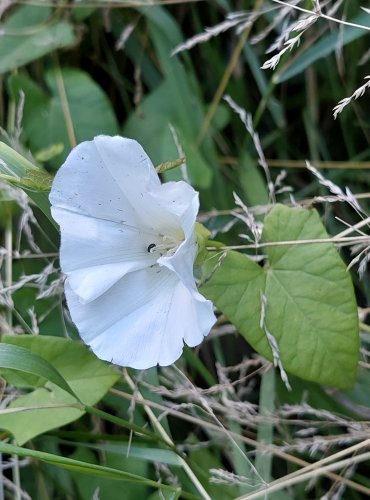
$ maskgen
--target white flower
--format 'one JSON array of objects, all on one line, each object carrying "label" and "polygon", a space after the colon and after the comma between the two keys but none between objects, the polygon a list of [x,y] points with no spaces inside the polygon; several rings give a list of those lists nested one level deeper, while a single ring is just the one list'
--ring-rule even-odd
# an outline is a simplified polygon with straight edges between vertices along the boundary
[{"label": "white flower", "polygon": [[197,290],[193,275],[193,265],[197,252],[195,221],[199,206],[198,193],[184,181],[162,184],[148,156],[136,141],[120,137],[97,136],[93,141],[80,143],[71,153],[56,175],[50,195],[53,216],[61,228],[61,247],[60,256],[62,271],[66,274],[65,291],[70,314],[82,338],[92,349],[99,358],[121,365],[141,369],[173,363],[182,353],[184,340],[188,346],[197,346],[215,322],[212,303],[204,298]]}]

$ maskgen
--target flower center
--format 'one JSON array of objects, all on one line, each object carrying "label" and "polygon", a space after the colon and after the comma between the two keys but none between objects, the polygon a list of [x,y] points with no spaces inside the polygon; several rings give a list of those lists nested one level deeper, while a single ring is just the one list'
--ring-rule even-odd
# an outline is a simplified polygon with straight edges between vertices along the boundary
[{"label": "flower center", "polygon": [[171,256],[175,254],[177,249],[184,239],[183,233],[179,239],[173,236],[165,235],[159,235],[159,238],[155,242],[153,241],[148,245],[147,249],[148,253],[155,254],[158,258],[163,256],[167,256],[167,257]]}]

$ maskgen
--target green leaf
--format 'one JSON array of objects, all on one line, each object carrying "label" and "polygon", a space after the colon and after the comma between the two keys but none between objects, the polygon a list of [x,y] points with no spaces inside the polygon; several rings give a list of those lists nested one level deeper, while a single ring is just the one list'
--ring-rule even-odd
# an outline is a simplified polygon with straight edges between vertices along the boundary
[{"label": "green leaf", "polygon": [[[260,326],[261,312],[261,293],[267,297],[265,320],[267,328],[277,341],[281,361],[286,371],[308,380],[343,388],[351,386],[355,381],[359,351],[358,319],[356,303],[351,278],[332,243],[320,243],[294,244],[266,247],[268,261],[264,269],[245,255],[230,251],[206,284],[202,287],[202,291],[235,325],[246,339],[259,353],[272,360],[272,351],[265,332]],[[328,237],[316,211],[276,205],[265,219],[263,238],[265,242],[309,240]]]},{"label": "green leaf", "polygon": [[[258,424],[257,441],[272,446],[274,442],[274,434],[275,424],[268,417],[274,413],[275,409],[275,376],[276,378],[275,370],[271,369],[262,374],[261,379],[261,387],[259,397],[259,410],[260,420]],[[255,466],[259,475],[267,483],[272,482],[272,465],[273,459],[272,455],[264,452],[264,450],[258,449],[256,453],[255,462]]]},{"label": "green leaf", "polygon": [[161,488],[172,491],[177,491],[178,488],[154,481],[130,472],[126,472],[121,470],[96,464],[87,463],[79,460],[75,460],[70,458],[36,450],[29,449],[16,446],[2,442],[0,442],[0,452],[13,455],[29,457],[47,462],[54,465],[68,469],[72,471],[113,479],[119,479],[148,485],[157,488]]},{"label": "green leaf", "polygon": [[16,370],[41,377],[53,383],[71,395],[78,400],[78,396],[74,392],[59,372],[47,361],[42,357],[32,352],[26,348],[4,343],[0,343],[0,369],[3,374],[3,369]]},{"label": "green leaf", "polygon": [[[124,490],[124,500],[136,500],[142,498],[148,498],[149,495],[148,488],[145,484],[134,482],[129,483],[122,481],[118,483],[108,478],[77,473],[72,472],[72,476],[78,488],[79,496],[79,500],[91,500],[94,496],[94,492],[99,491],[99,498],[102,500],[122,500]],[[132,454],[124,454],[114,455],[106,452],[102,455],[98,455],[92,451],[81,447],[79,442],[79,446],[70,458],[81,461],[97,464],[99,456],[104,456],[104,465],[112,468],[144,477],[148,477],[149,473],[148,469],[149,464],[133,458]]]},{"label": "green leaf", "polygon": [[145,445],[139,445],[115,443],[90,444],[71,442],[67,442],[67,444],[76,445],[100,451],[101,452],[115,454],[121,457],[125,456],[150,462],[158,462],[171,465],[181,466],[181,461],[179,456],[173,451],[159,448],[152,448]]},{"label": "green leaf", "polygon": [[35,159],[40,162],[45,162],[49,161],[56,156],[62,153],[64,149],[64,145],[62,143],[58,143],[50,146],[39,151],[35,154]]},{"label": "green leaf", "polygon": [[66,47],[73,44],[75,40],[72,25],[64,21],[59,21],[55,18],[49,17],[50,9],[46,9],[38,7],[25,5],[20,7],[2,26],[4,32],[1,37],[0,52],[0,74],[13,70],[30,62],[40,58],[60,48]]},{"label": "green leaf", "polygon": [[243,50],[245,58],[248,63],[260,92],[264,99],[267,99],[266,105],[270,112],[278,129],[286,128],[286,120],[284,114],[284,110],[282,105],[273,95],[269,95],[271,91],[271,83],[267,83],[267,77],[271,76],[261,69],[262,64],[261,63],[260,58],[252,48],[251,44],[245,44]]},{"label": "green leaf", "polygon": [[179,156],[169,125],[174,122],[176,111],[175,103],[170,99],[168,99],[169,86],[167,82],[163,82],[152,92],[144,98],[137,111],[130,115],[125,124],[123,132],[129,137],[135,137],[150,153],[151,159],[155,165],[164,161],[177,158]]},{"label": "green leaf", "polygon": [[368,369],[360,365],[358,372],[357,380],[354,386],[346,391],[333,395],[334,399],[352,413],[356,414],[362,418],[368,418],[370,414],[370,375]]},{"label": "green leaf", "polygon": [[3,26],[7,29],[16,30],[14,29],[22,30],[32,28],[36,28],[43,24],[46,24],[52,13],[52,10],[50,6],[43,6],[23,5],[14,10],[11,16],[9,16]]},{"label": "green leaf", "polygon": [[[154,163],[159,163],[165,160],[178,158],[179,154],[176,148],[175,140],[171,132],[170,125],[173,125],[179,137],[179,141],[183,147],[191,179],[194,184],[200,187],[207,187],[211,179],[211,175],[209,167],[195,146],[194,126],[189,139],[189,133],[184,131],[184,125],[178,110],[177,100],[169,99],[169,94],[171,91],[171,86],[168,81],[164,81],[161,85],[145,98],[136,112],[131,115],[124,127],[124,135],[131,137],[135,137],[150,153],[151,158]],[[171,178],[176,179],[181,179],[181,172],[171,172]]]},{"label": "green leaf", "polygon": [[252,157],[247,152],[242,154],[240,161],[240,172],[239,176],[240,180],[240,185],[244,191],[246,200],[250,206],[268,204],[269,202],[269,195],[264,175],[262,169]]},{"label": "green leaf", "polygon": [[[22,89],[25,95],[25,102],[23,120],[24,131],[33,152],[38,152],[58,145],[62,151],[49,159],[50,165],[56,168],[64,161],[71,148],[69,134],[73,132],[77,143],[87,140],[92,140],[95,136],[100,134],[115,135],[118,131],[118,125],[110,102],[104,92],[91,78],[88,74],[80,70],[72,69],[59,70],[51,70],[46,73],[46,80],[50,94],[46,93],[28,77],[21,75],[14,75],[9,80],[9,86],[14,99],[18,99],[19,93]],[[73,130],[68,131],[65,117],[65,113],[69,113]],[[61,97],[61,88],[65,89],[66,101]]]},{"label": "green leaf", "polygon": [[[168,57],[172,49],[182,41],[182,36],[175,21],[168,12],[158,6],[149,8],[141,7],[137,9],[146,17],[148,24],[148,29],[154,45],[163,75],[163,81],[144,100],[125,126],[124,132],[129,136],[135,136],[149,152],[154,163],[178,157],[175,142],[170,129],[171,123],[174,127],[185,153],[189,175],[193,184],[200,188],[206,188],[210,186],[212,175],[210,159],[214,152],[212,146],[207,147],[196,147],[196,140],[204,115],[204,107],[200,97],[200,91],[192,77],[191,67],[186,69],[178,57]],[[165,178],[176,179],[182,178],[179,172],[172,172]]]},{"label": "green leaf", "polygon": [[[38,357],[43,358],[45,362],[59,372],[73,392],[85,405],[94,405],[100,400],[119,377],[114,369],[98,359],[83,346],[79,342],[56,337],[20,335],[18,336],[4,336],[3,341],[15,348],[15,345]],[[81,417],[84,413],[83,409],[76,407],[76,399],[58,386],[53,379],[41,388],[40,383],[34,376],[21,380],[11,371],[2,371],[2,376],[10,383],[19,387],[31,386],[35,389],[28,394],[20,396],[9,405],[7,409],[21,409],[18,413],[0,414],[0,427],[9,430],[14,436],[19,444],[23,444],[30,439],[40,434],[71,422]],[[39,375],[37,372],[31,375]]]}]

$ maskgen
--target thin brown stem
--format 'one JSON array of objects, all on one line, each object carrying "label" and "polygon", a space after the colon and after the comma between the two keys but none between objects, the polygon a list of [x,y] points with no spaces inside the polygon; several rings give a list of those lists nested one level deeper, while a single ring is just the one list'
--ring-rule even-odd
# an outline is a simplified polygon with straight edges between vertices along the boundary
[{"label": "thin brown stem", "polygon": [[[196,142],[198,147],[202,143],[216,111],[219,103],[222,98],[231,76],[238,62],[242,50],[250,34],[253,24],[251,23],[243,32],[233,52],[232,56],[220,82],[207,113],[204,119]],[[252,14],[257,14],[261,8],[264,0],[257,0]]]}]

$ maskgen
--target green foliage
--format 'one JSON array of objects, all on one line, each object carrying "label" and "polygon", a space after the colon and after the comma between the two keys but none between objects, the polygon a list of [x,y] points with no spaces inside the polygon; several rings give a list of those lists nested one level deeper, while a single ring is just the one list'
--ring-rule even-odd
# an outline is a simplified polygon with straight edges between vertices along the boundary
[{"label": "green foliage", "polygon": [[[0,361],[1,373],[7,373],[3,370],[18,370],[32,376],[41,377],[47,381],[51,382],[70,394],[78,400],[78,398],[65,380],[56,369],[43,358],[22,347],[18,347],[10,344],[2,343],[0,346]],[[6,342],[6,337],[2,340]]]},{"label": "green foliage", "polygon": [[[153,41],[161,69],[163,73],[163,80],[143,101],[127,122],[123,130],[125,135],[136,138],[151,152],[153,160],[156,164],[164,158],[169,159],[177,157],[175,142],[170,129],[171,124],[174,128],[186,157],[190,178],[193,184],[200,188],[206,188],[210,186],[212,178],[212,172],[210,166],[215,159],[216,153],[212,142],[208,140],[200,147],[198,143],[197,136],[204,117],[204,105],[200,98],[200,88],[191,76],[192,72],[185,69],[189,68],[189,62],[184,66],[177,57],[168,57],[173,48],[182,41],[181,33],[173,18],[162,9],[143,8],[139,9],[148,20],[148,29]],[[169,178],[180,178],[178,174]]]},{"label": "green foliage", "polygon": [[129,456],[136,461],[153,462],[157,461],[164,464],[171,465],[180,466],[181,463],[178,455],[172,451],[159,448],[148,447],[148,445],[132,445],[117,443],[108,443],[93,445],[84,445],[82,442],[81,445],[93,450],[96,450],[120,457],[125,456]]},{"label": "green foliage", "polygon": [[0,141],[0,180],[4,180],[11,184],[22,188],[51,221],[50,206],[48,199],[48,193],[50,189],[52,180],[51,176],[44,170],[34,165],[24,157],[5,144]]},{"label": "green foliage", "polygon": [[0,46],[0,74],[13,70],[50,53],[56,50],[73,44],[75,40],[72,25],[64,21],[59,21],[53,17],[50,8],[36,8],[32,6],[23,5],[3,24],[2,42]]},{"label": "green foliage", "polygon": [[[148,489],[143,480],[142,484],[123,481],[118,482],[91,475],[80,474],[76,472],[72,474],[77,486],[81,500],[89,500],[93,497],[95,492],[99,490],[99,498],[102,500],[121,500],[124,491],[125,500],[135,500],[139,498],[147,498],[148,494]],[[108,452],[104,454],[107,466],[116,469],[141,475],[144,478],[148,473],[148,469],[147,464],[134,458],[135,455],[131,455],[130,458],[125,458],[125,454],[114,455]],[[81,449],[74,454],[71,458],[99,465],[93,452],[87,449]]]},{"label": "green foliage", "polygon": [[105,466],[97,465],[96,464],[43,452],[36,451],[0,442],[0,452],[19,456],[35,458],[64,468],[70,470],[75,473],[82,473],[91,475],[94,477],[101,477],[116,480],[120,480],[121,479],[126,481],[145,485],[171,491],[176,491],[176,488],[147,479],[136,474]]},{"label": "green foliage", "polygon": [[[353,385],[356,377],[359,345],[357,308],[350,277],[334,246],[330,243],[315,243],[311,240],[329,238],[316,212],[307,210],[276,205],[265,219],[263,237],[264,243],[272,245],[266,248],[268,262],[264,268],[238,252],[229,252],[202,288],[202,292],[216,304],[255,349],[269,359],[273,360],[271,345],[266,332],[271,333],[277,341],[281,362],[287,371],[306,379],[342,388]],[[278,246],[279,242],[295,241],[310,240],[307,244],[285,244]],[[266,310],[262,319],[262,294],[267,298]],[[266,326],[261,325],[263,319]]]},{"label": "green foliage", "polygon": [[[4,381],[0,425],[3,430],[0,451],[5,462],[10,454],[33,459],[21,464],[20,474],[5,467],[5,498],[20,486],[31,498],[44,499],[193,498],[229,499],[259,491],[261,498],[318,498],[343,494],[349,500],[370,496],[369,467],[365,461],[354,473],[351,464],[322,477],[319,462],[308,478],[287,488],[283,478],[289,471],[300,478],[300,468],[356,443],[360,458],[362,442],[368,434],[370,329],[366,315],[370,300],[368,272],[360,279],[353,268],[345,270],[355,255],[368,260],[368,226],[362,222],[359,244],[338,250],[329,238],[367,218],[369,179],[364,167],[369,168],[368,91],[351,102],[335,121],[331,110],[342,99],[353,94],[368,73],[367,30],[318,18],[304,31],[300,45],[285,53],[275,71],[260,69],[271,54],[265,52],[288,25],[309,14],[292,11],[280,18],[281,4],[247,0],[237,7],[248,12],[260,9],[251,25],[227,29],[227,23],[234,19],[235,1],[179,2],[165,6],[156,1],[147,6],[118,2],[72,0],[36,5],[7,2],[1,6],[0,81],[0,283],[0,330],[3,335],[0,347],[0,371]],[[117,370],[98,360],[75,339],[78,335],[65,312],[57,254],[59,242],[47,199],[53,175],[75,144],[99,134],[122,134],[139,140],[166,181],[182,179],[185,167],[173,168],[183,155],[191,184],[200,191],[201,215],[198,231],[199,254],[194,272],[205,280],[202,290],[217,306],[218,322],[198,351],[186,347],[177,367],[141,372]],[[306,158],[321,169],[328,180],[361,196],[361,210],[354,211],[320,185],[304,169]],[[332,16],[369,27],[369,16],[359,0],[340,3]],[[173,57],[172,50],[187,39],[223,22],[217,35]],[[269,361],[278,358],[291,386],[289,391]],[[241,119],[245,109],[257,134],[251,138]],[[242,109],[240,117],[221,98],[228,93]],[[262,238],[256,245],[250,217],[263,228]],[[356,297],[361,315],[361,365],[358,369],[359,343]],[[232,192],[236,192],[248,209],[235,205]],[[261,168],[260,144],[270,171]],[[30,206],[15,188],[22,188],[32,202]],[[326,15],[334,3],[319,2]],[[292,204],[314,206],[318,209],[287,208]],[[300,1],[296,6],[311,9],[313,2]],[[285,32],[284,40],[293,38],[298,32]],[[286,179],[275,167],[288,169]],[[271,481],[280,491],[269,492]],[[8,439],[26,447],[13,446]]]},{"label": "green foliage", "polygon": [[16,101],[21,91],[24,92],[25,98],[24,116],[23,121],[25,134],[33,148],[37,152],[58,144],[64,144],[63,152],[55,155],[49,161],[54,166],[59,166],[66,157],[72,145],[86,140],[90,140],[95,136],[100,134],[115,135],[118,131],[117,123],[110,103],[102,90],[85,72],[74,69],[65,69],[61,70],[57,68],[46,72],[45,77],[49,92],[45,92],[28,77],[20,75],[15,75],[9,79],[10,90]]},{"label": "green foliage", "polygon": [[[0,428],[7,429],[12,433],[19,444],[23,444],[34,437],[48,430],[53,429],[74,421],[84,415],[84,407],[78,404],[81,400],[84,405],[93,405],[99,401],[118,378],[117,372],[98,359],[77,342],[55,337],[39,336],[35,337],[27,336],[6,336],[2,339],[6,344],[1,345],[0,362],[2,376],[10,383],[17,387],[34,389],[27,394],[18,396],[9,406],[14,412],[0,414]],[[30,376],[14,374],[15,369],[30,374]],[[48,381],[41,384],[39,378],[40,376]]]}]

